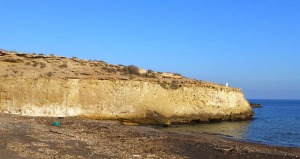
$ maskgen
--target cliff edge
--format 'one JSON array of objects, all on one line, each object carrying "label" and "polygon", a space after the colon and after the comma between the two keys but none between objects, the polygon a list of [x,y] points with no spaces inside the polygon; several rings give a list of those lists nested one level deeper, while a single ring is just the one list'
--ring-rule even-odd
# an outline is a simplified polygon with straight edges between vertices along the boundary
[{"label": "cliff edge", "polygon": [[102,61],[80,60],[74,57],[70,58],[60,57],[52,55],[47,56],[42,54],[37,55],[4,51],[0,51],[0,111],[7,113],[35,116],[83,116],[98,119],[113,119],[125,122],[131,122],[147,124],[165,124],[187,122],[203,122],[229,120],[242,120],[249,119],[253,116],[253,112],[248,102],[240,89],[198,80],[194,80],[183,77],[179,74],[156,72],[149,70],[140,69],[135,66],[111,65]]}]

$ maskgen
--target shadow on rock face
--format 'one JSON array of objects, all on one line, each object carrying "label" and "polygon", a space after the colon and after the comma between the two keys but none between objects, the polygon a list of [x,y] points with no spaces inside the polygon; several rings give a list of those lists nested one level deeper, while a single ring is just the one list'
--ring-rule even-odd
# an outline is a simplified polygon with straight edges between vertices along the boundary
[{"label": "shadow on rock face", "polygon": [[253,116],[254,115],[252,111],[250,112],[235,114],[225,115],[217,114],[211,115],[213,114],[196,114],[181,116],[175,116],[167,117],[161,113],[157,112],[158,111],[147,110],[143,117],[142,117],[120,118],[116,119],[125,125],[153,125],[166,126],[166,127],[172,124],[183,124],[204,123],[213,123],[225,121],[236,121],[251,120]]}]

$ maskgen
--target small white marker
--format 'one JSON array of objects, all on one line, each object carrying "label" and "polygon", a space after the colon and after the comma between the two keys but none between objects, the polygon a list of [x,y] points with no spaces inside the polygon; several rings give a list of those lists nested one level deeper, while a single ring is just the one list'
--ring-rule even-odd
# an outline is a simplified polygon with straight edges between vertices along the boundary
[{"label": "small white marker", "polygon": [[226,83],[226,87],[230,86],[228,85],[230,84]]}]

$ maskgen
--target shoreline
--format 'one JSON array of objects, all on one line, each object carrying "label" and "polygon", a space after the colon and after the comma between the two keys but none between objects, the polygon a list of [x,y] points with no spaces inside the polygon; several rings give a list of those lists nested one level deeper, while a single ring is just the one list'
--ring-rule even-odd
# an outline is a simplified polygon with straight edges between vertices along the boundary
[{"label": "shoreline", "polygon": [[[279,147],[292,148],[296,148],[300,149],[300,146],[293,145],[283,145],[269,144],[253,140],[239,138],[232,136],[220,133],[201,132],[185,132],[173,130],[162,130],[165,128],[161,126],[153,126],[154,129],[156,129],[168,132],[181,133],[195,133],[199,134],[210,135],[219,137],[224,138],[230,140],[241,142],[249,143],[252,144],[256,144],[264,146]],[[202,123],[205,124],[211,124],[209,123]],[[229,121],[225,121],[223,122],[227,122]],[[238,122],[240,121],[236,121],[234,122]],[[183,125],[185,124],[180,124]],[[177,124],[176,126],[178,126]]]},{"label": "shoreline", "polygon": [[[265,158],[272,158],[276,159],[289,158],[300,158],[300,148],[276,146],[271,146],[234,140],[219,136],[210,134],[166,132],[147,126],[126,126],[116,121],[94,120],[76,117],[69,117],[60,119],[51,117],[29,117],[0,113],[1,120],[0,123],[0,158],[10,158],[14,159],[25,158],[206,158]],[[61,121],[61,127],[52,126],[53,121]]]}]

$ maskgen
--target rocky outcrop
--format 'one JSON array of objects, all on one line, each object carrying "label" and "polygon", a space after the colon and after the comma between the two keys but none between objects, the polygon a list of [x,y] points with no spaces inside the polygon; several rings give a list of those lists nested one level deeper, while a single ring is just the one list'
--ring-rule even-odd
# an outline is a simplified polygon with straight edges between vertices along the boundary
[{"label": "rocky outcrop", "polygon": [[182,78],[182,76],[178,74],[168,73],[170,72],[165,72],[160,75],[164,78],[173,78],[178,79]]},{"label": "rocky outcrop", "polygon": [[261,104],[254,103],[250,103],[250,106],[253,108],[261,108],[262,107]]},{"label": "rocky outcrop", "polygon": [[242,92],[228,89],[218,90],[202,87],[183,87],[176,90],[169,90],[162,87],[159,84],[139,81],[105,80],[79,79],[45,79],[41,78],[36,80],[30,79],[16,79],[0,80],[0,107],[2,111],[9,113],[33,116],[85,116],[100,119],[116,119],[126,121],[142,123],[166,123],[200,121],[227,120],[237,120],[250,118],[253,114],[248,102],[244,98]]},{"label": "rocky outcrop", "polygon": [[147,72],[145,69],[141,68],[139,70],[139,74],[146,74]]},{"label": "rocky outcrop", "polygon": [[206,82],[193,80],[182,78],[179,79],[170,77],[166,78],[159,76],[148,78],[141,75],[131,75],[121,72],[123,67],[119,66],[109,65],[103,62],[92,62],[75,59],[61,58],[53,56],[36,58],[36,56],[7,54],[2,53],[0,57],[0,111],[9,113],[33,116],[83,116],[98,119],[114,119],[126,122],[132,122],[150,124],[155,124],[160,123],[167,124],[181,122],[203,122],[229,120],[242,120],[252,118],[253,112],[249,104],[240,89],[233,88]]}]

